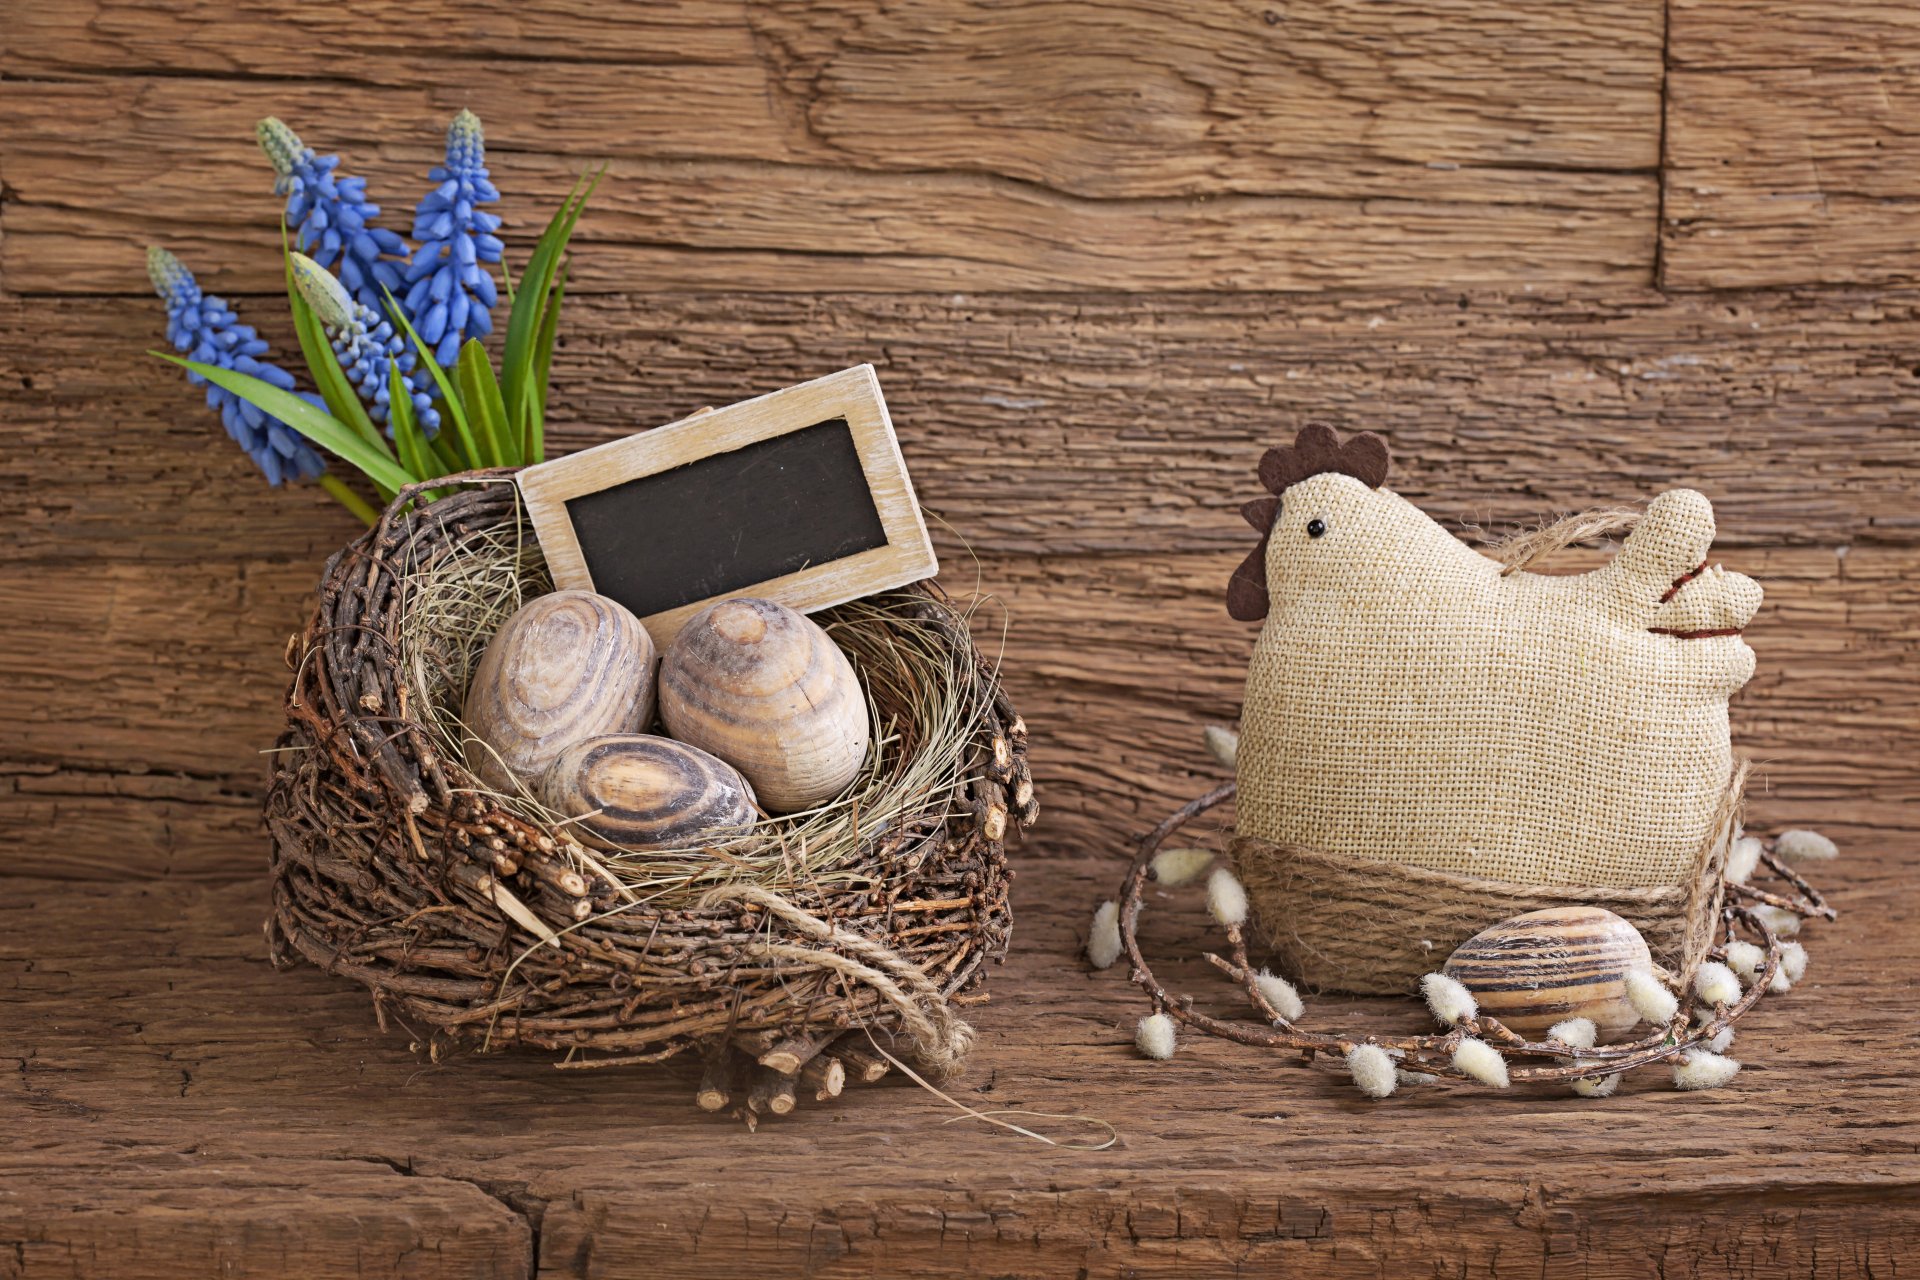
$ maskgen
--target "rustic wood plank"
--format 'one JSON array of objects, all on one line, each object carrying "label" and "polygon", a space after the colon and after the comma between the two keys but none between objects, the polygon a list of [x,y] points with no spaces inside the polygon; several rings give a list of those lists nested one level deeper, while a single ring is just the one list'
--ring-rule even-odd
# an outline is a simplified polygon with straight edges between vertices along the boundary
[{"label": "rustic wood plank", "polygon": [[[470,104],[492,123],[491,156],[520,245],[583,164],[612,160],[575,288],[864,289],[1255,288],[1644,282],[1651,272],[1658,161],[1661,11],[1655,0],[1607,0],[1572,13],[1480,0],[1382,5],[1352,1],[1292,12],[1249,3],[1198,12],[1177,3],[1096,6],[1069,23],[1047,4],[702,4],[594,26],[589,48],[557,75],[527,74],[527,61],[589,22],[580,5],[552,4],[556,24],[529,38],[539,14],[435,6],[393,20],[430,34],[426,49],[367,48],[382,20],[363,15],[350,35],[329,15],[275,15],[314,32],[314,41],[262,41],[208,0],[136,8],[95,0],[31,14],[0,51],[0,130],[10,137],[0,280],[12,293],[137,291],[143,243],[163,240],[222,289],[275,284],[268,175],[250,140],[255,118],[279,113],[322,149],[342,149],[396,213],[419,190],[445,116]],[[479,26],[478,38],[436,55],[432,41]],[[337,38],[347,60],[317,64],[310,52]]]},{"label": "rustic wood plank", "polygon": [[[0,675],[22,709],[0,729],[0,758],[14,774],[0,791],[0,820],[57,838],[25,842],[0,875],[254,877],[266,848],[254,822],[284,693],[283,642],[300,621],[312,566],[123,564],[97,571],[98,591],[64,595],[35,611],[45,591],[39,567],[0,568],[0,608],[15,620],[0,636]],[[983,642],[1003,655],[1010,691],[1034,733],[1034,770],[1046,814],[1033,847],[1048,854],[1115,850],[1217,776],[1199,744],[1203,724],[1235,720],[1255,629],[1227,618],[1223,586],[1245,547],[1220,553],[1118,557],[950,559],[944,580],[955,593],[991,593],[979,623]],[[1753,802],[1757,820],[1883,833],[1913,830],[1920,788],[1910,764],[1920,753],[1919,549],[1865,545],[1838,557],[1831,548],[1743,549],[1724,559],[1763,582],[1769,597],[1751,632],[1760,672],[1733,704],[1736,742],[1763,763]]]},{"label": "rustic wood plank", "polygon": [[[550,432],[556,450],[572,450],[865,361],[876,363],[920,500],[960,538],[989,554],[1244,551],[1246,531],[1236,509],[1253,494],[1257,452],[1310,419],[1387,434],[1396,455],[1390,482],[1442,519],[1502,524],[1691,483],[1714,496],[1727,545],[1910,543],[1920,537],[1911,476],[1920,464],[1920,293],[1815,292],[1720,299],[1631,291],[1599,297],[1461,293],[1345,297],[1207,296],[936,297],[703,295],[570,301],[556,364]],[[0,410],[17,445],[0,462],[0,512],[15,559],[293,560],[315,566],[351,533],[352,522],[316,491],[269,491],[176,370],[136,354],[161,339],[158,302],[0,300]],[[240,305],[288,353],[280,301],[264,297]]]},{"label": "rustic wood plank", "polygon": [[[286,1244],[363,1230],[367,1274],[443,1274],[461,1261],[490,1276],[470,1254],[427,1262],[409,1244],[448,1238],[439,1206],[472,1205],[469,1245],[497,1232],[505,1264],[516,1258],[510,1208],[537,1226],[541,1275],[813,1274],[1170,1276],[1287,1269],[1342,1278],[1429,1270],[1474,1277],[1577,1266],[1599,1276],[1888,1275],[1920,1245],[1920,1099],[1902,1064],[1911,1044],[1907,974],[1920,960],[1920,937],[1901,925],[1920,905],[1898,841],[1851,843],[1823,881],[1842,911],[1838,924],[1809,929],[1813,966],[1806,982],[1744,1023],[1735,1051],[1746,1067],[1732,1087],[1706,1095],[1674,1092],[1653,1072],[1598,1104],[1531,1087],[1496,1096],[1441,1089],[1370,1104],[1340,1079],[1195,1038],[1169,1064],[1142,1061],[1128,1043],[1141,999],[1118,972],[1089,975],[1075,956],[1089,907],[1118,880],[1117,860],[1030,864],[1015,886],[1023,940],[992,986],[1003,997],[970,1011],[980,1045],[953,1093],[974,1105],[1086,1114],[1112,1122],[1122,1142],[1097,1155],[1047,1150],[975,1124],[941,1124],[953,1112],[904,1081],[858,1088],[750,1133],[690,1106],[698,1066],[588,1074],[555,1072],[533,1055],[457,1059],[433,1067],[406,1051],[407,1033],[379,1034],[360,988],[307,967],[276,974],[261,959],[262,886],[94,886],[16,879],[0,902],[0,960],[19,1063],[3,1087],[16,1102],[0,1240],[86,1238],[96,1219],[61,1228],[75,1205],[129,1211],[112,1240],[127,1241],[163,1196],[181,1206],[126,1271],[207,1275],[209,1255],[243,1275],[289,1261]],[[1210,935],[1195,891],[1151,903],[1144,936],[1157,963],[1225,1010],[1231,996],[1192,956]],[[1425,1018],[1412,1001],[1310,1000],[1311,1025],[1410,1030]],[[75,1270],[61,1253],[46,1274]]]},{"label": "rustic wood plank", "polygon": [[1910,281],[1920,275],[1920,259],[1913,254],[1912,205],[1920,193],[1920,140],[1909,124],[1920,109],[1920,21],[1911,5],[1865,0],[1810,6],[1772,0],[1674,0],[1672,15],[1661,283],[1681,289]]},{"label": "rustic wood plank", "polygon": [[[190,1135],[181,1135],[187,1150],[167,1150],[149,1141],[115,1144],[57,1139],[57,1125],[48,1125],[41,1145],[12,1147],[0,1160],[0,1246],[12,1246],[0,1262],[0,1277],[27,1280],[123,1275],[152,1280],[201,1280],[210,1275],[247,1280],[278,1280],[289,1275],[379,1277],[401,1280],[525,1280],[533,1274],[533,1239],[528,1220],[472,1184],[443,1177],[413,1178],[377,1159],[275,1159],[263,1145],[259,1154],[206,1156]],[[60,1111],[30,1094],[22,1101],[48,1119]]]}]

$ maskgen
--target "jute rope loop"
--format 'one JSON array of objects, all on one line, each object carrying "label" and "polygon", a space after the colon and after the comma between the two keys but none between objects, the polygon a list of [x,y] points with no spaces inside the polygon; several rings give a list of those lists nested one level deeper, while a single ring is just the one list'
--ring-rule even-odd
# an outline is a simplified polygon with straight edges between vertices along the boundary
[{"label": "jute rope loop", "polygon": [[803,934],[829,944],[834,950],[759,939],[748,946],[755,954],[808,964],[867,985],[899,1012],[920,1062],[939,1077],[956,1073],[974,1038],[973,1028],[953,1012],[943,993],[916,965],[875,940],[843,930],[802,909],[780,895],[759,886],[741,884],[718,887],[701,898],[702,910],[736,902],[750,903],[768,911]]}]

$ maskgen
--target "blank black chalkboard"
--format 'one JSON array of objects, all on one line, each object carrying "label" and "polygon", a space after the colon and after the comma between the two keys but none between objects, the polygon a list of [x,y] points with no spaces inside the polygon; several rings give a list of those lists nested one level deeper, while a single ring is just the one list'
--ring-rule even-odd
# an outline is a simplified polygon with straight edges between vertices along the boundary
[{"label": "blank black chalkboard", "polygon": [[867,483],[849,421],[836,418],[566,500],[565,507],[595,588],[644,618],[702,599],[742,591],[766,580],[887,545],[888,538]]}]

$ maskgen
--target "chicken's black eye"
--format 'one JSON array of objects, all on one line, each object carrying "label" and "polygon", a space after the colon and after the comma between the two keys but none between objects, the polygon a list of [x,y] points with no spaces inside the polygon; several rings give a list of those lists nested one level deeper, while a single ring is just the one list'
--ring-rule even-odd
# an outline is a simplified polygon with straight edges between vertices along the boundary
[{"label": "chicken's black eye", "polygon": [[1327,528],[1326,522],[1318,517],[1308,521],[1306,525],[1306,532],[1310,538],[1319,538],[1326,532]]}]

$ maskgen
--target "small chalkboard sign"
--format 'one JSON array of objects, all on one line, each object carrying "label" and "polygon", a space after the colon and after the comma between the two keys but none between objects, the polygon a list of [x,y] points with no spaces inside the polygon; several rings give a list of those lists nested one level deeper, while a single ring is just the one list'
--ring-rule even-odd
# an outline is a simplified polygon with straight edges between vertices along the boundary
[{"label": "small chalkboard sign", "polygon": [[938,567],[873,369],[864,365],[528,468],[519,475],[520,487],[557,588],[594,590],[624,604],[641,618],[658,645],[666,645],[686,619],[716,599],[751,593],[808,612],[931,577]]}]

